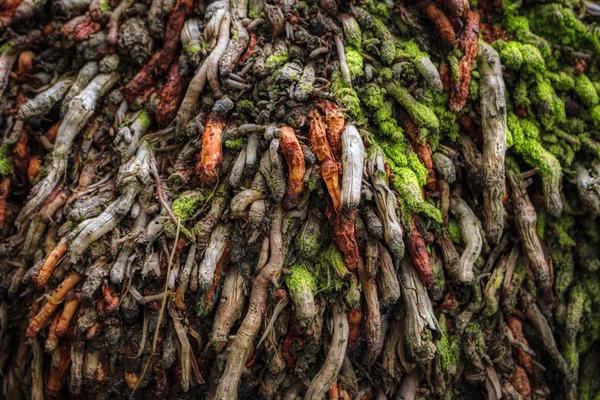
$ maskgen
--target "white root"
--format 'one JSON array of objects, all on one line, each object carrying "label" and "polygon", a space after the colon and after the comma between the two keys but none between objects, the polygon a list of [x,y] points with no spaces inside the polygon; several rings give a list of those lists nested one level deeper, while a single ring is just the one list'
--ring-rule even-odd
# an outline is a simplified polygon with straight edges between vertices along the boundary
[{"label": "white root", "polygon": [[433,308],[425,287],[418,275],[416,270],[408,258],[404,258],[401,263],[399,275],[402,288],[401,293],[404,307],[405,327],[404,339],[406,342],[409,353],[419,364],[426,365],[435,356],[436,348],[430,339],[432,335],[440,332]]},{"label": "white root", "polygon": [[283,214],[283,208],[280,203],[275,210],[270,233],[271,253],[269,261],[260,271],[258,275],[254,280],[250,297],[248,311],[229,349],[229,355],[224,373],[219,381],[215,396],[215,400],[236,400],[238,395],[238,386],[248,358],[254,347],[253,344],[261,326],[265,311],[268,292],[270,285],[279,278],[285,259],[282,230]]},{"label": "white root", "polygon": [[17,115],[20,120],[26,120],[33,117],[42,116],[50,112],[54,105],[58,103],[65,95],[74,81],[70,77],[59,81],[52,86],[24,104],[20,108]]},{"label": "white root", "polygon": [[479,220],[465,202],[461,198],[453,197],[450,201],[450,210],[454,217],[458,220],[461,230],[462,237],[465,244],[465,248],[459,260],[458,271],[458,277],[460,282],[465,283],[470,283],[473,278],[473,270],[474,264],[481,252],[483,245],[483,238],[480,231],[482,231]]},{"label": "white root", "polygon": [[345,53],[345,49],[342,41],[340,37],[336,35],[335,38],[335,42],[338,54],[342,76],[346,84],[351,87],[352,85],[350,71],[346,59]]},{"label": "white root", "polygon": [[398,260],[402,259],[404,255],[403,231],[398,221],[396,210],[397,198],[388,186],[385,170],[384,161],[384,157],[381,149],[377,149],[367,162],[367,172],[373,185],[377,214],[383,225],[384,240],[392,253]]},{"label": "white root", "polygon": [[304,397],[304,400],[321,400],[335,381],[344,362],[348,340],[349,330],[347,315],[342,305],[338,303],[333,309],[333,332],[331,340],[331,344],[325,361],[320,370],[311,382]]},{"label": "white root", "polygon": [[119,80],[119,74],[113,73],[111,74],[101,74],[95,77],[78,96],[72,100],[67,113],[59,126],[53,152],[53,157],[50,164],[47,168],[47,175],[33,190],[33,194],[16,218],[15,225],[22,226],[32,213],[35,212],[55,188],[63,177],[67,169],[69,151],[75,138],[85,126],[94,113],[98,100],[112,88]]},{"label": "white root", "polygon": [[149,162],[151,151],[149,144],[143,141],[138,151],[135,158],[123,166],[118,178],[120,189],[121,187],[121,196],[112,203],[97,217],[90,221],[85,221],[81,223],[77,229],[78,233],[71,245],[71,262],[75,263],[83,254],[91,244],[100,238],[105,234],[113,230],[121,219],[129,212],[136,198],[141,191],[150,184],[152,180]]},{"label": "white root", "polygon": [[222,94],[219,83],[219,74],[218,72],[219,62],[227,49],[230,38],[231,14],[227,11],[224,16],[219,29],[219,36],[217,44],[213,51],[207,59],[208,64],[207,67],[207,78],[210,86],[216,98],[220,98]]},{"label": "white root", "polygon": [[61,110],[60,114],[64,117],[68,110],[70,102],[73,98],[81,93],[81,92],[99,72],[98,62],[92,61],[87,63],[79,70],[78,74],[61,104]]},{"label": "white root", "polygon": [[357,207],[360,201],[361,193],[364,156],[364,146],[362,140],[358,131],[354,125],[347,124],[341,138],[342,156],[342,178],[341,201],[344,208],[351,210]]},{"label": "white root", "polygon": [[216,267],[228,246],[230,234],[230,227],[227,225],[218,225],[211,234],[209,245],[205,251],[203,260],[199,268],[199,274],[198,278],[199,288],[205,292],[210,288],[213,283]]},{"label": "white root", "polygon": [[506,147],[507,119],[507,106],[505,96],[505,85],[502,74],[502,66],[497,52],[485,42],[480,40],[478,53],[480,72],[481,123],[484,142],[483,147],[484,189],[484,220],[486,236],[490,244],[497,244],[502,235],[504,220],[504,207],[502,200],[506,191],[505,183],[505,170],[504,166]]},{"label": "white root", "polygon": [[125,126],[120,128],[115,137],[114,142],[116,148],[119,152],[122,160],[125,161],[129,159],[135,152],[138,147],[141,138],[149,129],[152,123],[152,117],[150,117],[146,111],[141,111],[136,117],[129,127]]}]

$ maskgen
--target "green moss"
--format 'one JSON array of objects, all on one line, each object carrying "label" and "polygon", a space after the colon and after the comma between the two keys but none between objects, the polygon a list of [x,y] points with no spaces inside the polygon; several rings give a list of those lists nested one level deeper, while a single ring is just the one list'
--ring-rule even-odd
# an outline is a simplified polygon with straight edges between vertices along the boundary
[{"label": "green moss", "polygon": [[427,53],[420,50],[419,46],[412,40],[407,41],[396,41],[397,56],[408,59],[415,59],[423,57],[428,57]]},{"label": "green moss", "polygon": [[362,35],[359,25],[353,21],[353,23],[348,23],[344,22],[343,25],[344,39],[344,43],[349,47],[356,49],[361,49],[361,43]]},{"label": "green moss", "polygon": [[459,81],[460,79],[459,63],[461,58],[464,56],[460,49],[456,47],[448,53],[447,57],[447,61],[449,65],[452,81]]},{"label": "green moss", "polygon": [[356,124],[361,125],[366,121],[362,111],[358,95],[354,89],[346,86],[342,79],[341,74],[337,69],[332,75],[332,80],[331,78],[332,85],[331,87],[333,92],[339,100],[346,110],[346,112]]},{"label": "green moss", "polygon": [[423,187],[427,182],[427,177],[429,172],[427,169],[419,159],[416,153],[410,153],[407,158],[407,165],[414,173],[417,178],[418,184]]},{"label": "green moss", "polygon": [[530,8],[529,18],[529,22],[532,31],[556,43],[574,48],[581,51],[586,49],[600,55],[600,40],[593,33],[589,32],[585,24],[580,20],[577,17],[571,9],[557,4],[545,4]]},{"label": "green moss", "polygon": [[201,49],[200,45],[192,43],[183,46],[184,51],[190,58],[194,58],[198,56],[201,50]]},{"label": "green moss", "polygon": [[378,0],[367,0],[364,4],[366,9],[371,13],[380,17],[387,21],[391,17],[392,13],[392,8],[387,5],[386,2]]},{"label": "green moss", "polygon": [[363,58],[361,54],[356,50],[350,48],[346,48],[345,51],[346,59],[350,73],[351,77],[353,80],[364,76],[363,62]]},{"label": "green moss", "polygon": [[448,228],[448,233],[453,243],[457,244],[461,244],[462,242],[462,234],[460,226],[457,221],[453,219],[449,219]]},{"label": "green moss", "polygon": [[389,82],[386,87],[388,94],[392,97],[403,107],[404,107],[418,127],[428,129],[436,133],[439,132],[439,120],[433,111],[426,105],[417,101],[409,92],[406,88],[400,86]]},{"label": "green moss", "polygon": [[574,240],[569,236],[568,232],[575,222],[574,218],[570,216],[564,216],[564,215],[553,223],[554,227],[554,232],[558,237],[558,242],[561,246],[568,247],[572,247],[576,244]]},{"label": "green moss", "polygon": [[151,118],[145,109],[138,116],[135,121],[136,124],[140,124],[143,130],[147,129],[151,126],[152,122]]},{"label": "green moss", "polygon": [[230,149],[239,149],[243,147],[245,142],[246,141],[242,138],[235,138],[237,139],[232,139],[226,140],[224,144],[225,148]]},{"label": "green moss", "polygon": [[542,146],[539,140],[539,129],[533,121],[526,119],[520,119],[512,113],[509,113],[508,120],[508,128],[511,132],[513,139],[515,149],[531,167],[539,167],[542,178],[547,186],[552,187],[558,187],[562,173],[562,169],[560,164],[556,158]]},{"label": "green moss", "polygon": [[245,99],[241,100],[239,100],[236,105],[236,111],[241,114],[245,116],[251,116],[256,114],[256,110],[252,101]]},{"label": "green moss", "polygon": [[517,5],[511,5],[505,8],[505,14],[504,25],[508,33],[516,33],[520,31],[528,31],[530,30],[528,18],[519,15],[519,10]]},{"label": "green moss", "polygon": [[108,0],[102,0],[100,3],[100,10],[104,12],[108,12],[112,11],[112,7],[110,5],[110,1]]},{"label": "green moss", "polygon": [[13,49],[15,47],[14,45],[14,41],[9,41],[1,45],[0,46],[0,54],[6,53],[10,53]]},{"label": "green moss", "polygon": [[521,51],[521,43],[514,41],[507,43],[504,47],[499,53],[500,58],[503,66],[505,66],[510,70],[515,71],[519,71],[523,63],[524,59],[523,55]]},{"label": "green moss", "polygon": [[339,291],[344,285],[344,279],[348,276],[349,272],[345,264],[342,253],[341,253],[334,243],[330,243],[328,247],[319,254],[316,266],[317,270],[317,282],[318,290],[328,292]]},{"label": "green moss", "polygon": [[378,39],[381,41],[380,48],[380,60],[386,65],[391,65],[396,57],[396,52],[393,37],[384,22],[380,19],[376,17],[373,17],[373,30]]},{"label": "green moss", "polygon": [[190,219],[194,214],[200,205],[205,201],[206,197],[203,192],[197,191],[188,191],[181,194],[173,203],[173,212],[176,216],[184,221]]},{"label": "green moss", "polygon": [[326,264],[330,266],[337,277],[341,278],[345,278],[348,274],[348,270],[345,263],[343,255],[339,249],[332,242],[319,256],[320,262],[322,264]]},{"label": "green moss", "polygon": [[0,147],[0,176],[6,176],[10,174],[11,168],[11,161],[9,157],[9,153],[8,146],[4,146]]},{"label": "green moss", "polygon": [[530,44],[522,44],[520,47],[521,53],[523,57],[523,71],[534,74],[545,70],[546,68],[544,58],[538,48]]},{"label": "green moss", "polygon": [[560,91],[567,91],[573,89],[575,85],[575,82],[573,78],[564,72],[555,73],[553,72],[546,72],[546,76],[552,84],[555,90]]},{"label": "green moss", "polygon": [[526,81],[522,79],[517,81],[512,94],[513,98],[513,102],[516,107],[528,107],[531,103],[528,91],[528,86]]},{"label": "green moss", "polygon": [[552,86],[548,80],[538,75],[534,92],[534,101],[538,107],[538,111],[537,115],[543,127],[549,129],[553,127],[558,123],[566,121],[565,107],[562,99],[557,96]]},{"label": "green moss", "polygon": [[585,279],[583,283],[590,300],[596,307],[600,307],[600,281],[597,279]]},{"label": "green moss", "polygon": [[418,213],[431,218],[441,224],[442,219],[440,210],[425,201],[422,196],[419,183],[416,175],[410,168],[399,168],[395,171],[394,186],[399,194],[399,199],[403,204],[405,210],[411,213]]},{"label": "green moss", "polygon": [[295,264],[290,269],[290,274],[285,281],[288,288],[290,296],[295,303],[300,303],[304,301],[306,295],[313,296],[317,290],[317,281],[313,273],[306,264]]},{"label": "green moss", "polygon": [[575,262],[571,251],[567,249],[553,249],[550,254],[556,277],[554,286],[556,294],[559,296],[565,295],[568,289],[573,281],[575,268]]},{"label": "green moss", "polygon": [[536,227],[536,234],[542,239],[544,239],[545,235],[545,229],[547,217],[547,213],[546,211],[542,209],[537,212]]},{"label": "green moss", "polygon": [[[444,92],[437,92],[433,94],[432,110],[437,117],[439,122],[439,131],[441,135],[453,141],[457,140],[459,133],[459,126],[456,120],[456,115],[447,108],[448,100],[448,94]],[[428,138],[431,145],[432,149],[436,149],[440,137],[430,131]]]},{"label": "green moss", "polygon": [[348,307],[356,309],[360,307],[361,292],[359,284],[358,279],[355,274],[351,274],[349,281],[349,286],[346,293],[345,300]]},{"label": "green moss", "polygon": [[596,127],[600,126],[600,105],[595,105],[597,106],[592,107],[589,112],[590,113],[590,117],[595,127]]},{"label": "green moss", "polygon": [[379,128],[381,135],[386,137],[397,143],[401,141],[404,137],[402,128],[398,124],[395,118],[393,118],[393,105],[390,101],[385,99],[385,91],[379,86],[375,84],[371,84],[361,91],[361,99],[368,109],[372,111],[373,118],[375,123]]},{"label": "green moss", "polygon": [[384,81],[387,82],[392,80],[393,78],[393,73],[391,69],[387,67],[383,67],[378,70],[378,77]]},{"label": "green moss", "polygon": [[584,74],[580,74],[574,78],[575,81],[574,90],[579,99],[588,107],[596,107],[599,103],[599,99],[598,94],[593,84],[588,77]]},{"label": "green moss", "polygon": [[468,86],[469,95],[469,99],[473,101],[477,101],[479,98],[479,79],[476,77],[471,76],[473,77],[472,78],[469,82],[469,88]]},{"label": "green moss", "polygon": [[449,331],[448,333],[446,318],[444,314],[440,314],[439,321],[439,325],[441,332],[441,339],[436,342],[437,351],[441,364],[442,369],[453,375],[457,372],[457,369],[460,364],[461,352],[460,343],[456,336],[450,336]]},{"label": "green moss", "polygon": [[401,167],[406,167],[408,163],[406,155],[406,148],[401,145],[395,145],[388,143],[384,142],[379,143],[384,153],[386,160],[389,164],[391,169],[395,174]]}]

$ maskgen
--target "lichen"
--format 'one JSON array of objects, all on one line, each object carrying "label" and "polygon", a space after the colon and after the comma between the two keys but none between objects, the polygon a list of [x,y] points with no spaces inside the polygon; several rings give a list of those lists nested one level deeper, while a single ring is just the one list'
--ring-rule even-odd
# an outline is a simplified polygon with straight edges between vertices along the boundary
[{"label": "lichen", "polygon": [[281,51],[270,56],[265,60],[265,68],[270,71],[273,71],[279,67],[285,64],[289,59],[289,54],[286,48],[285,51]]}]

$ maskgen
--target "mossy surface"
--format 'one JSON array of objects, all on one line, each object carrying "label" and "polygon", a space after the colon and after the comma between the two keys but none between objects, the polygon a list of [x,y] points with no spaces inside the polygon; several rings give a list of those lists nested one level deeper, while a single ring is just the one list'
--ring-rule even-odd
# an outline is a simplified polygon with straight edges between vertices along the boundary
[{"label": "mossy surface", "polygon": [[405,210],[412,213],[418,213],[431,218],[440,224],[442,221],[441,213],[439,209],[425,201],[422,196],[418,179],[414,172],[408,168],[398,168],[394,180],[394,186],[399,194],[399,199],[405,207]]},{"label": "mossy surface", "polygon": [[182,193],[173,203],[173,212],[175,216],[185,221],[186,220],[191,218],[197,210],[200,205],[205,201],[206,198],[203,192],[197,191],[190,191]]},{"label": "mossy surface", "polygon": [[417,126],[437,132],[439,132],[439,120],[433,111],[426,105],[416,100],[407,89],[395,84],[388,84],[386,87],[388,94],[394,98],[401,106],[405,108]]},{"label": "mossy surface", "polygon": [[305,300],[306,295],[313,296],[317,290],[317,281],[314,275],[314,273],[307,264],[301,264],[303,263],[294,265],[290,268],[290,274],[286,280],[286,284],[289,290],[290,296],[295,303],[299,303]]},{"label": "mossy surface", "polygon": [[548,151],[544,148],[539,140],[539,129],[536,123],[532,120],[520,118],[509,112],[508,121],[508,128],[511,133],[514,147],[516,150],[531,167],[539,167],[542,177],[550,185],[554,185],[558,186],[562,173],[562,167],[556,158]]},{"label": "mossy surface", "polygon": [[1,147],[0,148],[0,176],[6,176],[10,174],[11,168],[11,162],[10,160],[8,146],[3,146]]},{"label": "mossy surface", "polygon": [[365,76],[364,75],[363,57],[358,51],[348,47],[345,51],[346,60],[350,73],[352,80]]}]

